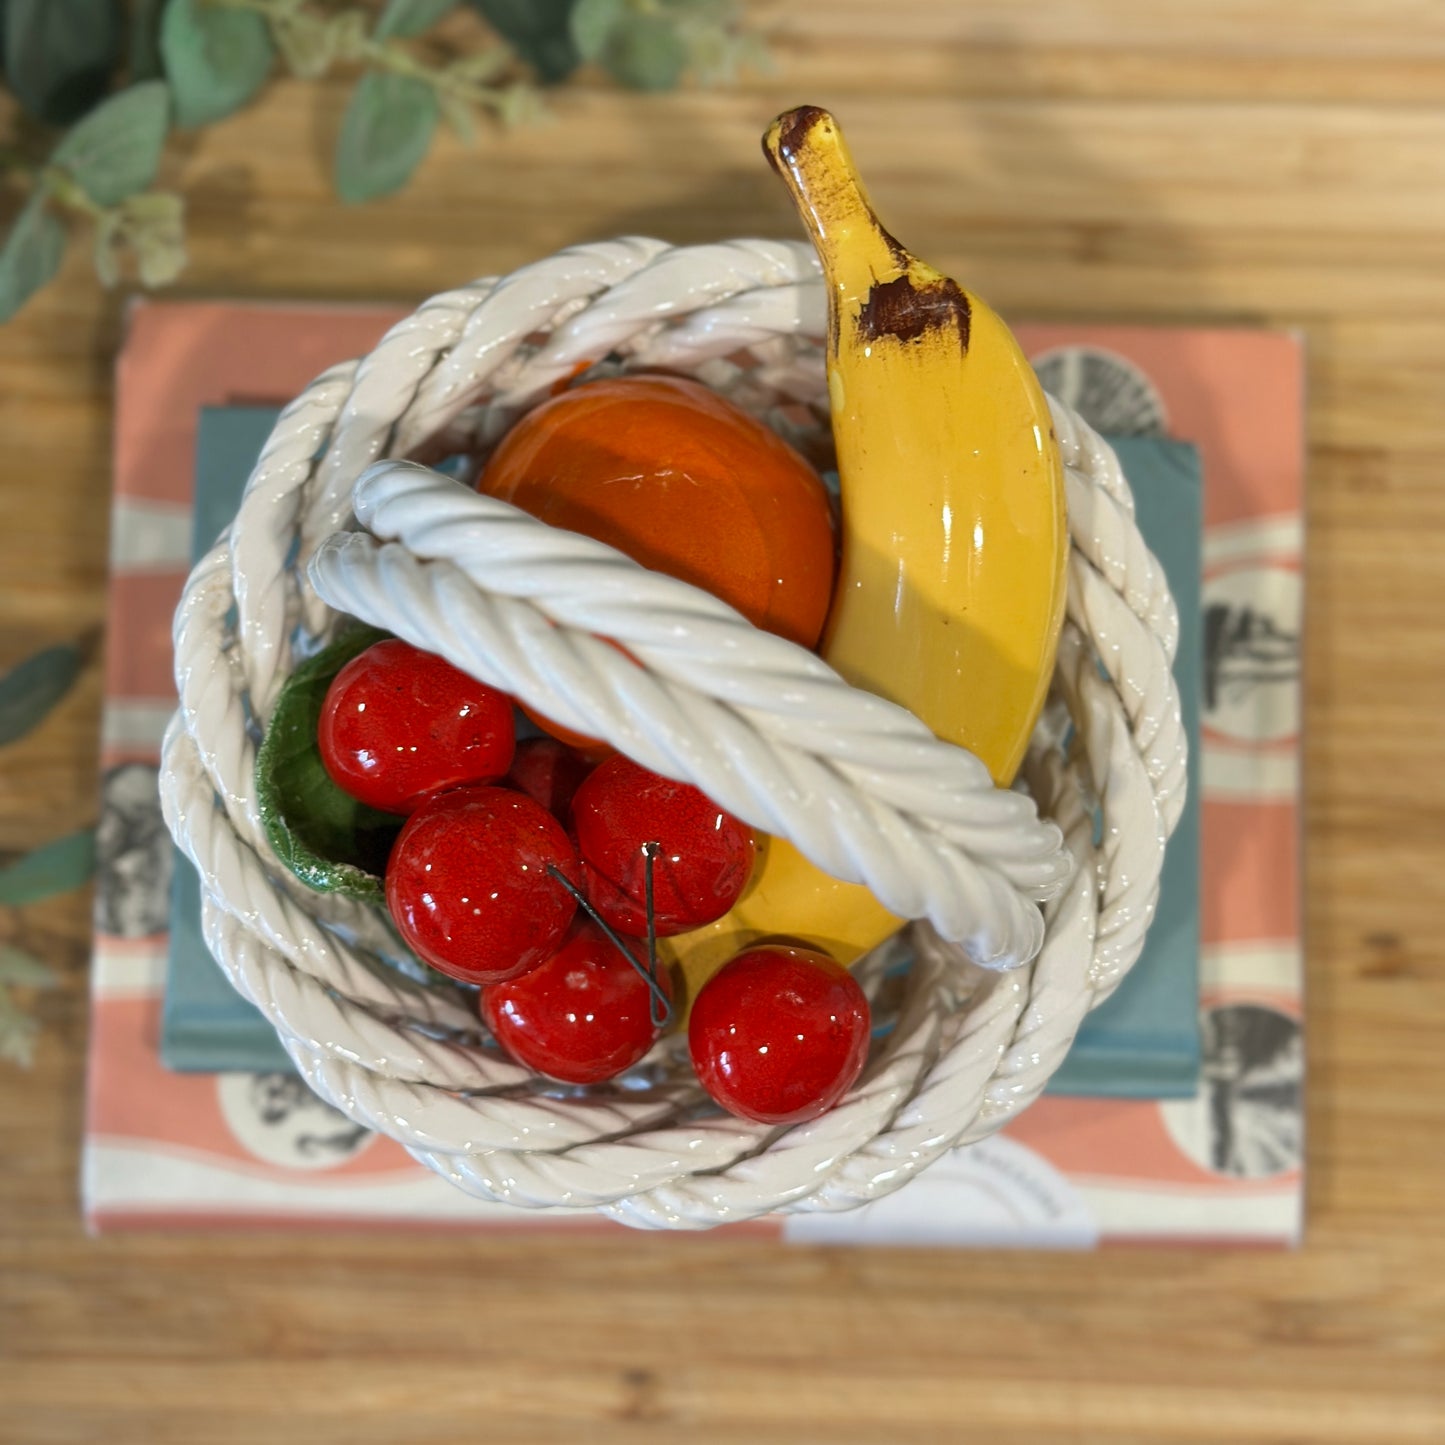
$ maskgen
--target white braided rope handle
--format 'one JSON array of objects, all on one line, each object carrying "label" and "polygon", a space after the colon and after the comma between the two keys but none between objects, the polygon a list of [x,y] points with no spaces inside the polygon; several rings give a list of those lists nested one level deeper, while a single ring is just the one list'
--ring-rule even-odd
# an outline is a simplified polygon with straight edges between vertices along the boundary
[{"label": "white braided rope handle", "polygon": [[[234,527],[192,576],[175,628],[181,708],[166,740],[162,791],[168,823],[203,875],[206,940],[237,988],[258,1003],[312,1084],[355,1119],[390,1133],[440,1173],[479,1196],[541,1206],[601,1207],[632,1224],[697,1228],[782,1207],[849,1208],[898,1186],[942,1150],[990,1131],[1038,1094],[1086,1012],[1133,963],[1153,909],[1164,839],[1182,805],[1183,737],[1168,667],[1178,626],[1161,574],[1134,527],[1129,491],[1103,442],[1059,409],[1075,554],[1057,688],[1080,737],[1067,763],[1041,741],[1030,761],[1030,783],[1080,864],[1066,893],[1049,906],[1043,948],[1033,966],[980,985],[953,948],[922,924],[897,1023],[848,1100],[812,1126],[780,1132],[727,1119],[687,1117],[698,1097],[673,1043],[654,1052],[651,1087],[556,1098],[489,1046],[462,991],[407,976],[386,921],[364,908],[304,891],[270,856],[254,805],[254,742],[245,713],[268,716],[299,623],[319,638],[333,619],[300,570],[349,509],[349,480],[376,456],[407,452],[478,403],[472,434],[486,439],[581,362],[620,352],[626,365],[687,368],[756,407],[823,396],[816,336],[820,291],[807,247],[757,242],[677,249],[635,239],[582,248],[426,303],[360,364],[332,369],[283,414],[256,468]],[[924,735],[896,743],[886,704],[840,702],[888,763],[851,751],[809,706],[779,707],[771,682],[732,676],[741,705],[725,710],[705,686],[735,619],[690,595],[684,609],[702,652],[671,646],[628,596],[651,577],[595,555],[569,554],[565,571],[613,569],[603,632],[626,642],[645,670],[576,632],[565,585],[539,613],[527,571],[471,533],[454,532],[458,492],[393,468],[370,481],[358,504],[379,532],[405,534],[409,549],[355,535],[322,544],[315,571],[327,589],[388,577],[397,631],[409,609],[484,607],[496,648],[452,659],[484,676],[504,658],[553,714],[597,732],[596,711],[618,703],[604,729],[644,762],[696,779],[750,821],[779,832],[779,798],[826,780],[842,811],[836,824],[799,826],[806,851],[914,906],[996,963],[1028,953],[1039,935],[1030,898],[1057,890],[1061,873],[1054,830],[1031,822],[1018,797],[975,786],[978,769]],[[892,848],[921,850],[932,837],[942,859],[904,880]],[[818,661],[802,653],[809,699],[838,687]],[[508,521],[506,535],[547,551],[559,535]],[[1096,858],[1085,797],[1098,797],[1107,826]],[[767,668],[798,666],[779,652],[768,640]],[[748,350],[746,370],[724,360]]]},{"label": "white braided rope handle", "polygon": [[[546,525],[517,509],[408,462],[389,462],[368,469],[353,492],[357,519],[375,535],[345,533],[328,540],[311,560],[310,579],[329,605],[443,654],[456,665],[569,727],[600,736],[653,770],[693,782],[724,807],[755,827],[788,837],[820,868],[847,881],[864,883],[900,917],[925,917],[984,966],[1010,967],[1029,960],[1043,942],[1039,902],[1059,891],[1072,867],[1057,826],[1039,820],[1032,799],[996,788],[976,756],[940,741],[910,712],[846,685],[816,654],[757,628],[732,608],[699,588],[643,568],[609,546]],[[621,642],[630,658],[602,640]]]}]

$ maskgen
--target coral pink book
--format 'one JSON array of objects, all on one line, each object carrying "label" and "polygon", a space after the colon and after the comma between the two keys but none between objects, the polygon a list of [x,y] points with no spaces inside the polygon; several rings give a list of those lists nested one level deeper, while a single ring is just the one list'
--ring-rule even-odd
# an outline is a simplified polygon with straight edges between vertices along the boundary
[{"label": "coral pink book", "polygon": [[[1101,1243],[1163,1241],[1292,1245],[1301,1233],[1303,1053],[1298,871],[1299,827],[1298,742],[1303,466],[1302,357],[1295,337],[1249,331],[1024,324],[1018,332],[1048,386],[1106,432],[1168,434],[1198,445],[1205,481],[1201,1014],[1205,1063],[1197,1096],[1163,1101],[1045,1097],[999,1136],[945,1158],[900,1193],[851,1214],[777,1218],[754,1228],[794,1241],[1089,1247]],[[369,351],[398,310],[187,302],[137,305],[118,366],[110,627],[102,733],[103,813],[82,1192],[91,1229],[209,1225],[613,1228],[603,1220],[479,1203],[440,1181],[389,1140],[356,1127],[286,1073],[175,1073],[163,1068],[157,1051],[166,963],[170,843],[160,819],[156,782],[160,738],[174,705],[169,623],[188,568],[196,427],[201,407],[285,402],[331,363]]]}]

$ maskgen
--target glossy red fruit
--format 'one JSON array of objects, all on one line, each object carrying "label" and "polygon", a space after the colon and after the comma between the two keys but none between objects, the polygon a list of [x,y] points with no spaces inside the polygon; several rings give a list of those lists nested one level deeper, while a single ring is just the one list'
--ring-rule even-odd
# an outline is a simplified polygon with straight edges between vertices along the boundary
[{"label": "glossy red fruit", "polygon": [[497,983],[526,972],[554,953],[565,936],[577,909],[573,896],[546,870],[551,863],[576,884],[581,867],[563,827],[533,799],[502,787],[472,786],[432,795],[412,814],[392,847],[385,878],[388,907],[404,939],[426,963],[460,981],[478,984]]},{"label": "glossy red fruit", "polygon": [[506,785],[527,794],[556,817],[566,821],[576,790],[593,769],[595,764],[553,737],[538,737],[518,741],[512,764],[503,780]]},{"label": "glossy red fruit", "polygon": [[696,1075],[713,1099],[732,1114],[765,1124],[795,1124],[817,1117],[837,1103],[856,1079],[866,1059],[870,1035],[870,1011],[866,997],[852,975],[824,953],[782,945],[761,945],[736,956],[703,987],[694,1003],[689,1024],[689,1048]]},{"label": "glossy red fruit", "polygon": [[619,754],[600,764],[578,789],[572,805],[572,828],[582,862],[589,901],[615,930],[638,938],[646,935],[644,844],[660,844],[653,866],[656,930],[659,937],[684,932],[714,921],[731,909],[747,883],[753,866],[754,846],[752,831],[692,786],[661,777]]},{"label": "glossy red fruit", "polygon": [[426,794],[448,787],[494,781],[508,772],[516,742],[511,698],[465,674],[440,657],[393,638],[373,645],[341,668],[328,689],[317,730],[322,762],[334,782],[348,794],[380,810],[404,815],[414,810]]},{"label": "glossy red fruit", "polygon": [[[606,1080],[632,1066],[647,1053],[661,1031],[652,1023],[649,988],[645,980],[591,921],[580,920],[556,953],[521,977],[486,988],[481,997],[481,1016],[505,1049],[519,1062],[553,1079],[582,1085]],[[670,1000],[671,986],[665,969],[660,971],[659,982]]]}]

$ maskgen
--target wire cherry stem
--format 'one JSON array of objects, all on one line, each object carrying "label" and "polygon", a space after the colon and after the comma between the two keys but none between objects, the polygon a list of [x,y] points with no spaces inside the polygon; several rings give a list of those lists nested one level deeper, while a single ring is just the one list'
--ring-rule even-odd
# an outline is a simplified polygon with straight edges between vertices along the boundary
[{"label": "wire cherry stem", "polygon": [[649,1012],[653,1027],[661,1029],[671,1020],[673,1009],[671,1001],[659,982],[655,919],[654,888],[654,866],[662,848],[656,841],[642,844],[644,863],[644,895],[647,929],[647,962],[640,961],[589,901],[582,890],[553,864],[547,864],[547,873],[563,886],[589,918],[641,976],[649,989]]}]

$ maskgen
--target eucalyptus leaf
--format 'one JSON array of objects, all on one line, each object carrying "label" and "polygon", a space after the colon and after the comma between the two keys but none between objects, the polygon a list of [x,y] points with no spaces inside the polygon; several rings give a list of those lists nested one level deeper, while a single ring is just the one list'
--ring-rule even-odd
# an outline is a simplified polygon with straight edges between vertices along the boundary
[{"label": "eucalyptus leaf", "polygon": [[265,18],[258,13],[205,5],[202,0],[169,0],[162,19],[161,48],[175,104],[177,124],[187,129],[202,126],[223,118],[244,106],[265,83],[273,66],[274,50]]},{"label": "eucalyptus leaf", "polygon": [[375,903],[383,899],[381,878],[390,847],[404,820],[365,806],[338,788],[324,768],[316,738],[321,712],[330,682],[346,663],[387,634],[368,628],[357,628],[297,668],[282,689],[257,757],[257,803],[266,834],[278,858],[301,882],[318,891],[337,892]]},{"label": "eucalyptus leaf", "polygon": [[375,38],[382,39],[393,36],[408,38],[422,34],[436,24],[441,17],[454,8],[456,0],[390,0],[377,20],[374,32]]},{"label": "eucalyptus leaf", "polygon": [[71,128],[50,157],[53,163],[63,166],[95,202],[108,207],[150,186],[160,165],[169,118],[170,94],[164,81],[154,80],[135,85],[108,99]]},{"label": "eucalyptus leaf", "polygon": [[336,60],[359,62],[365,58],[370,39],[367,12],[349,10],[330,17],[326,22],[328,30],[333,36]]},{"label": "eucalyptus leaf", "polygon": [[121,58],[124,28],[121,0],[7,0],[4,12],[6,82],[27,112],[50,125],[68,125],[86,112],[105,94]]},{"label": "eucalyptus leaf", "polygon": [[22,1067],[29,1068],[33,1062],[34,1044],[39,1031],[38,1022],[20,1011],[4,991],[0,991],[0,1060],[12,1062]]},{"label": "eucalyptus leaf", "polygon": [[464,97],[452,92],[446,92],[437,97],[444,117],[451,128],[464,143],[470,145],[475,142],[477,131],[476,122],[471,103]]},{"label": "eucalyptus leaf", "polygon": [[185,267],[187,260],[184,230],[184,202],[181,196],[165,192],[148,192],[127,198],[120,207],[125,236],[136,257],[139,277],[143,285],[150,287],[162,286],[175,279]]},{"label": "eucalyptus leaf", "polygon": [[7,321],[17,313],[28,299],[51,279],[60,266],[68,239],[65,226],[49,208],[43,195],[35,194],[19,213],[0,250],[0,322]]},{"label": "eucalyptus leaf", "polygon": [[25,855],[0,871],[0,905],[19,906],[40,901],[72,890],[88,882],[94,871],[94,830],[87,829],[60,838]]},{"label": "eucalyptus leaf", "polygon": [[570,33],[575,46],[582,59],[595,60],[601,56],[613,31],[627,12],[626,0],[577,0],[570,19]]},{"label": "eucalyptus leaf", "polygon": [[21,986],[39,988],[49,988],[58,984],[58,977],[50,966],[26,952],[12,945],[4,944],[0,946],[0,986]]},{"label": "eucalyptus leaf", "polygon": [[511,128],[536,122],[545,118],[547,114],[546,106],[536,88],[527,82],[517,82],[502,89],[495,100],[495,114],[504,127]]},{"label": "eucalyptus leaf", "polygon": [[544,83],[551,84],[563,81],[582,61],[571,34],[571,13],[578,0],[470,0],[472,4],[522,59],[532,67]]},{"label": "eucalyptus leaf", "polygon": [[427,152],[440,116],[440,105],[432,87],[419,79],[388,72],[369,72],[358,82],[344,115],[335,160],[336,191],[345,202],[359,203],[387,195],[403,187]]},{"label": "eucalyptus leaf", "polygon": [[602,63],[613,77],[628,88],[643,91],[665,91],[675,88],[687,66],[689,57],[685,43],[674,26],[660,17],[631,13],[612,32],[601,56]]},{"label": "eucalyptus leaf", "polygon": [[338,45],[338,29],[331,21],[303,13],[276,23],[273,33],[275,43],[292,74],[303,79],[314,79],[326,74],[336,56]]},{"label": "eucalyptus leaf", "polygon": [[82,658],[78,648],[70,644],[59,644],[42,650],[19,663],[0,679],[0,745],[16,741],[35,727],[66,694],[81,670]]}]

